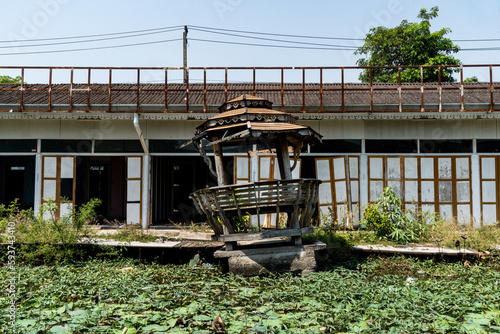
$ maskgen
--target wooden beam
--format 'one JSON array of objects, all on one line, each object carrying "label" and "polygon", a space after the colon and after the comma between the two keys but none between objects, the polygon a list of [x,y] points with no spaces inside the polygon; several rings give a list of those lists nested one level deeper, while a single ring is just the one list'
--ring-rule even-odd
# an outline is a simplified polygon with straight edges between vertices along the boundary
[{"label": "wooden beam", "polygon": [[279,166],[280,173],[281,175],[281,179],[284,180],[292,179],[292,176],[290,160],[288,149],[288,143],[286,139],[286,134],[282,134],[278,137],[276,146],[277,152],[277,158]]},{"label": "wooden beam", "polygon": [[[220,143],[218,143],[213,145],[214,156],[218,182],[219,187],[220,186],[227,185],[227,177],[224,169],[223,158],[223,154]],[[214,142],[218,140],[218,138],[213,138]]]},{"label": "wooden beam", "polygon": [[312,233],[314,230],[314,228],[310,226],[302,228],[294,229],[288,229],[272,230],[255,233],[250,232],[248,233],[236,233],[228,235],[223,235],[218,237],[218,241],[222,241],[226,243],[230,242],[241,241],[263,240],[263,239],[279,237],[299,237],[306,234]]}]

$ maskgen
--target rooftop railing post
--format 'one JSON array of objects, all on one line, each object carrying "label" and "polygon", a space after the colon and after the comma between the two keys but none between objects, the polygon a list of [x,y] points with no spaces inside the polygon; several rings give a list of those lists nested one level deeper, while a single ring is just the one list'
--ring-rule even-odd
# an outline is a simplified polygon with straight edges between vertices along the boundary
[{"label": "rooftop railing post", "polygon": [[489,112],[492,112],[494,109],[493,90],[494,92],[493,84],[493,80],[492,65],[489,65],[490,83],[490,108]]},{"label": "rooftop railing post", "polygon": [[461,103],[461,107],[460,111],[464,111],[464,89],[463,72],[463,66],[461,63],[460,68],[460,87]]},{"label": "rooftop railing post", "polygon": [[302,110],[304,114],[306,112],[305,107],[305,95],[306,91],[305,82],[306,75],[305,74],[305,68],[303,68],[302,71]]},{"label": "rooftop railing post", "polygon": [[344,79],[344,67],[342,67],[341,70],[341,110],[343,114],[345,111],[345,100]]},{"label": "rooftop railing post", "polygon": [[373,68],[370,68],[370,112],[373,112]]},{"label": "rooftop railing post", "polygon": [[49,80],[48,97],[48,102],[47,111],[51,111],[51,102],[52,78],[52,68],[50,68],[49,71]]},{"label": "rooftop railing post", "polygon": [[206,93],[207,95],[207,89],[206,84],[207,82],[206,69],[205,67],[203,70],[203,111],[206,112],[207,112],[207,98]]},{"label": "rooftop railing post", "polygon": [[136,108],[137,112],[140,112],[140,68],[138,68],[137,71],[137,85],[136,102]]},{"label": "rooftop railing post", "polygon": [[253,68],[253,94],[255,97],[256,93],[256,70],[257,69]]},{"label": "rooftop railing post", "polygon": [[90,100],[91,82],[91,68],[88,68],[88,73],[87,90],[87,99],[86,112],[90,112]]},{"label": "rooftop railing post", "polygon": [[280,100],[281,107],[280,111],[284,111],[284,70],[285,69],[281,68],[281,102]]},{"label": "rooftop railing post", "polygon": [[168,112],[168,68],[166,68],[164,69],[165,73],[164,91],[164,111],[165,113]]},{"label": "rooftop railing post", "polygon": [[398,100],[399,112],[402,112],[402,91],[401,74],[401,67],[398,67]]},{"label": "rooftop railing post", "polygon": [[229,100],[228,99],[228,70],[229,69],[225,68],[225,80],[224,91],[225,101]]},{"label": "rooftop railing post", "polygon": [[442,67],[440,66],[438,66],[438,87],[439,105],[439,112],[443,111],[442,110],[442,87],[441,82],[442,78],[441,77],[441,73]]},{"label": "rooftop railing post", "polygon": [[423,112],[425,111],[424,104],[424,87],[423,83],[424,83],[423,71],[423,67],[421,66],[419,67],[420,71],[420,82],[421,100],[421,111]]},{"label": "rooftop railing post", "polygon": [[185,84],[186,86],[186,98],[185,96],[186,104],[186,112],[189,112],[189,70],[186,70],[185,74],[186,80]]},{"label": "rooftop railing post", "polygon": [[69,112],[72,112],[73,96],[73,90],[74,72],[74,68],[71,68],[70,73],[70,84],[69,91],[70,89],[69,100]]},{"label": "rooftop railing post", "polygon": [[109,71],[109,75],[108,92],[108,112],[112,111],[111,110],[111,98],[112,86],[111,88],[112,80],[112,70],[110,67]]},{"label": "rooftop railing post", "polygon": [[323,112],[323,70],[324,69],[320,68],[320,112]]},{"label": "rooftop railing post", "polygon": [[20,99],[19,110],[22,112],[24,110],[23,106],[24,88],[25,77],[24,74],[24,68],[25,67],[21,68],[21,80],[20,95]]}]

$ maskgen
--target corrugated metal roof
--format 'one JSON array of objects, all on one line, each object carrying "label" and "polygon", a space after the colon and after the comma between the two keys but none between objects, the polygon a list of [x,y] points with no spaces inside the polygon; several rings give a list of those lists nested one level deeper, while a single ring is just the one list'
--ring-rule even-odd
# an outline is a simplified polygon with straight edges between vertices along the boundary
[{"label": "corrugated metal roof", "polygon": [[[0,105],[25,105],[48,105],[50,95],[50,105],[128,105],[155,106],[162,112],[161,106],[209,106],[218,107],[226,101],[245,94],[254,94],[273,103],[275,108],[284,105],[289,112],[297,105],[296,111],[313,111],[308,106],[312,107],[316,113],[321,105],[327,111],[329,106],[365,106],[373,105],[383,111],[386,106],[393,105],[448,104],[458,105],[459,110],[463,95],[466,110],[468,104],[479,104],[500,103],[500,90],[491,88],[490,83],[464,83],[462,91],[460,83],[424,83],[422,93],[420,84],[403,83],[398,90],[398,84],[373,84],[371,91],[369,83],[347,83],[343,85],[339,83],[311,83],[307,84],[295,83],[258,83],[254,85],[250,83],[211,83],[190,83],[188,87],[186,84],[142,84],[138,88],[137,84],[75,84],[71,86],[67,84],[23,84],[23,90],[19,84],[2,84],[0,88]],[[500,83],[494,83],[498,87]]]}]

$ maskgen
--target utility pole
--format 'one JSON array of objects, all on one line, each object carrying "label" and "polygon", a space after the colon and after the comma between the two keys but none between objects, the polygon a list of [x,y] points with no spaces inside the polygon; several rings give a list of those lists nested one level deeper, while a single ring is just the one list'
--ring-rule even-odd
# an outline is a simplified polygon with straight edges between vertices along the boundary
[{"label": "utility pole", "polygon": [[187,69],[187,38],[188,30],[187,26],[184,26],[183,39],[183,58],[184,76],[184,83],[187,83],[187,76],[188,78]]}]

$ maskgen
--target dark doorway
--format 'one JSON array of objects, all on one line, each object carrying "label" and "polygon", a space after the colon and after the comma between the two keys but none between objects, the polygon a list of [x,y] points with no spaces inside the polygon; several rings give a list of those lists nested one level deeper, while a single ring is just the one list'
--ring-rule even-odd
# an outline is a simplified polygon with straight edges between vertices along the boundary
[{"label": "dark doorway", "polygon": [[98,207],[96,211],[98,215],[105,217],[109,217],[109,186],[110,188],[109,179],[109,163],[90,163],[89,168],[89,199],[93,198],[97,198],[101,200],[102,204]]},{"label": "dark doorway", "polygon": [[18,204],[20,209],[34,208],[35,167],[35,156],[0,156],[0,203],[6,205],[10,204],[14,199],[18,198]]},{"label": "dark doorway", "polygon": [[208,185],[212,186],[216,185],[216,180],[209,177],[208,168],[201,157],[188,157],[154,156],[152,159],[152,223],[165,225],[172,224],[190,224],[204,219],[197,212],[192,201],[188,196],[195,190],[206,187]]},{"label": "dark doorway", "polygon": [[194,164],[187,162],[177,162],[173,161],[170,170],[171,184],[172,186],[170,199],[172,210],[172,220],[175,222],[188,222],[189,218],[186,217],[192,216],[192,205],[185,200],[189,198],[189,194],[193,191],[195,183]]},{"label": "dark doorway", "polygon": [[102,156],[83,156],[78,158],[76,173],[76,205],[79,206],[88,202],[93,198],[101,199],[102,203],[96,210],[99,223],[122,223],[125,219],[126,215],[125,210],[126,206],[125,173],[125,157],[119,156],[112,156],[108,157]]},{"label": "dark doorway", "polygon": [[21,208],[25,208],[25,198],[26,178],[26,174],[25,172],[26,168],[25,164],[13,164],[11,163],[6,166],[5,171],[4,198],[4,202],[10,203],[17,199],[17,203]]}]

